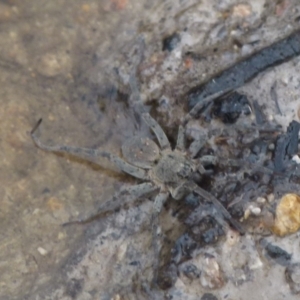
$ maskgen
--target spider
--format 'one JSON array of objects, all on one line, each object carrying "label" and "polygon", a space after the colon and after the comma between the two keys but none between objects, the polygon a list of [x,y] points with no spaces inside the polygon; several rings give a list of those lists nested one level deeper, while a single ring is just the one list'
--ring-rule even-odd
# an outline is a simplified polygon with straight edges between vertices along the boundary
[{"label": "spider", "polygon": [[[213,164],[217,164],[217,158],[208,154],[197,159],[195,158],[203,145],[203,141],[195,141],[191,143],[190,148],[186,150],[184,126],[179,126],[176,148],[172,149],[169,140],[160,125],[151,117],[149,113],[142,113],[142,118],[155,135],[159,146],[153,140],[139,136],[133,138],[125,142],[121,147],[122,151],[123,159],[111,153],[96,149],[81,148],[62,145],[57,145],[51,146],[43,144],[35,134],[42,121],[41,118],[31,132],[31,136],[36,146],[41,149],[47,151],[65,154],[69,154],[89,160],[99,157],[103,157],[107,159],[115,165],[122,171],[142,181],[142,183],[126,189],[134,198],[139,198],[151,192],[157,192],[154,202],[154,213],[157,215],[161,210],[164,203],[170,196],[176,200],[180,200],[186,195],[192,192],[196,193],[208,201],[213,202],[216,207],[231,224],[234,227],[242,234],[243,230],[238,222],[234,220],[226,209],[214,196],[197,185],[193,179],[196,173],[203,175],[206,171],[204,167],[206,163]],[[104,203],[99,210],[106,209],[111,205],[108,203]],[[77,221],[64,224],[77,223],[83,223],[87,221],[81,220]]]}]

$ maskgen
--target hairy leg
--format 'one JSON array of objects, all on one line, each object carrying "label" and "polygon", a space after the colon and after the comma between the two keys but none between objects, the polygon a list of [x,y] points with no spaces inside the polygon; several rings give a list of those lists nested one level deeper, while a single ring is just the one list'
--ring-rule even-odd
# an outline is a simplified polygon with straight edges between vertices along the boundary
[{"label": "hairy leg", "polygon": [[96,213],[84,219],[80,219],[72,221],[62,224],[64,226],[75,224],[86,224],[102,217],[108,214],[112,213],[118,209],[119,209],[130,203],[130,204],[142,197],[156,191],[157,187],[151,183],[143,183],[136,185],[127,187],[123,187],[118,194],[114,196],[109,200],[101,204],[98,208]]},{"label": "hairy leg", "polygon": [[196,117],[199,112],[211,102],[216,99],[226,94],[231,92],[232,90],[233,89],[229,88],[211,95],[203,99],[196,104],[185,117],[183,121],[183,123],[184,125],[188,123],[192,118]]},{"label": "hairy leg", "polygon": [[157,139],[162,150],[163,149],[171,149],[170,143],[166,135],[160,125],[147,113],[143,113],[142,116],[142,117],[147,125],[149,126],[156,136]]},{"label": "hairy leg", "polygon": [[154,210],[153,210],[151,223],[152,225],[152,247],[154,251],[153,272],[153,284],[156,285],[157,280],[158,276],[159,258],[160,249],[159,244],[159,214],[163,206],[163,205],[166,201],[168,199],[169,193],[161,192],[156,196],[156,197],[154,201],[154,207],[153,205]]},{"label": "hairy leg", "polygon": [[180,125],[178,131],[178,135],[177,140],[176,149],[180,151],[184,151],[185,149],[185,136],[184,127]]},{"label": "hairy leg", "polygon": [[76,156],[95,163],[94,159],[97,158],[102,157],[107,159],[115,165],[122,171],[132,176],[140,179],[149,180],[148,175],[146,171],[140,168],[134,166],[128,163],[119,157],[108,152],[95,149],[82,148],[62,145],[58,145],[50,146],[43,144],[40,140],[35,134],[36,131],[42,121],[41,118],[31,132],[31,136],[36,146],[41,149],[50,152],[54,152],[64,154],[68,154]]}]

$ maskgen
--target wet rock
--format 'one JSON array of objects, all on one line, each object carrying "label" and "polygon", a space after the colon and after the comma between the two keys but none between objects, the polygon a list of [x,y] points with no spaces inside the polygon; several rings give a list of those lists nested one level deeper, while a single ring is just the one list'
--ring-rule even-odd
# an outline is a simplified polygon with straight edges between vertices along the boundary
[{"label": "wet rock", "polygon": [[278,235],[281,236],[287,235],[295,232],[299,230],[300,226],[300,197],[295,194],[285,194],[281,199],[276,209],[276,215],[273,228],[273,232]]},{"label": "wet rock", "polygon": [[268,243],[265,248],[266,252],[267,255],[265,256],[269,257],[275,261],[279,264],[285,266],[289,265],[289,264],[291,260],[291,254],[288,253],[284,250],[278,246]]},{"label": "wet rock", "polygon": [[180,35],[177,33],[175,33],[163,39],[163,43],[162,48],[163,51],[168,51],[170,52],[175,49],[178,44],[180,41]]},{"label": "wet rock", "polygon": [[288,283],[292,292],[292,293],[296,294],[300,293],[300,263],[296,263],[287,267],[285,273],[286,280]]}]

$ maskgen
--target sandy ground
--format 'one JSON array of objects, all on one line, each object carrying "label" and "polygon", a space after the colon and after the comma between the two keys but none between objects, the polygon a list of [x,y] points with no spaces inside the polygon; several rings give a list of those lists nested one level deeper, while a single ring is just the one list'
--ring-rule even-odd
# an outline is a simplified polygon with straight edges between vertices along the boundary
[{"label": "sandy ground", "polygon": [[[107,170],[108,163],[99,160],[100,167],[71,157],[64,157],[41,151],[35,147],[28,133],[40,117],[44,119],[38,134],[45,143],[101,148],[119,155],[121,144],[138,131],[135,117],[128,104],[139,101],[155,112],[158,120],[170,138],[174,140],[180,119],[187,111],[186,94],[189,90],[240,59],[284,37],[299,27],[300,8],[297,1],[282,1],[275,5],[268,1],[256,0],[247,5],[238,1],[136,1],[132,0],[70,1],[57,0],[49,1],[9,0],[0,2],[0,73],[1,87],[0,96],[1,136],[0,239],[0,299],[194,299],[297,299],[298,295],[293,295],[284,275],[286,267],[263,258],[257,243],[258,236],[249,233],[241,237],[230,231],[218,245],[206,248],[189,263],[205,266],[207,254],[215,258],[214,266],[220,268],[222,276],[221,284],[209,287],[198,280],[191,280],[180,275],[172,288],[165,291],[150,288],[153,261],[157,258],[153,252],[151,222],[152,202],[146,201],[86,225],[60,226],[65,222],[89,216],[104,202],[111,198],[123,186],[135,184],[136,180],[112,170]],[[299,120],[299,83],[300,59],[296,58],[263,72],[238,90],[265,107],[265,113],[272,119],[286,127],[292,119]],[[267,239],[291,253],[293,263],[299,262],[299,233],[283,238],[268,235]],[[165,232],[178,222],[170,210],[162,212],[160,223]],[[181,38],[173,51],[163,51],[163,40],[176,32]],[[138,94],[131,94],[129,81],[138,70]],[[270,96],[270,89],[275,81],[281,116]],[[187,54],[191,52],[202,59],[192,61]],[[151,137],[149,130],[143,125],[139,131]],[[249,273],[239,273],[243,265],[250,268]],[[230,234],[234,235],[234,242],[230,243]],[[122,196],[120,202],[128,199]]]}]

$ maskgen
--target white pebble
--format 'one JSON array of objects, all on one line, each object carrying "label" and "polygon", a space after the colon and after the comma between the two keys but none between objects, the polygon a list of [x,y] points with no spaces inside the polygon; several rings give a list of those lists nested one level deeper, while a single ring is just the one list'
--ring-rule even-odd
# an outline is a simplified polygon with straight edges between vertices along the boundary
[{"label": "white pebble", "polygon": [[266,199],[263,197],[259,197],[255,200],[259,203],[263,203],[262,204],[266,202]]},{"label": "white pebble", "polygon": [[47,250],[43,249],[45,248],[39,247],[38,246],[37,251],[43,256],[44,256],[48,254]]},{"label": "white pebble", "polygon": [[300,159],[298,155],[294,155],[292,158],[292,160],[298,164],[300,164]]},{"label": "white pebble", "polygon": [[269,203],[274,201],[275,197],[273,193],[269,194],[269,196],[268,194],[267,199]]},{"label": "white pebble", "polygon": [[261,209],[258,207],[249,207],[250,210],[253,215],[257,216],[261,213]]}]

